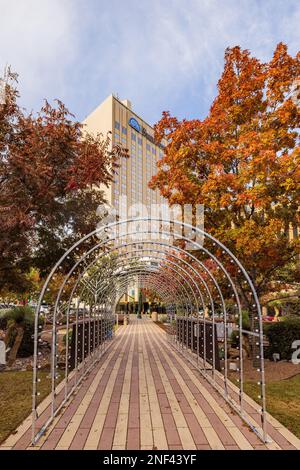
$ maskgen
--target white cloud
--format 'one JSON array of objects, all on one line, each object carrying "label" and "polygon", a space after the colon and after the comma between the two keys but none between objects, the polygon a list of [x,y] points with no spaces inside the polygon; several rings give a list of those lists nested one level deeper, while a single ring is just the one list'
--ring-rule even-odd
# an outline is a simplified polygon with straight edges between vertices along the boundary
[{"label": "white cloud", "polygon": [[63,89],[67,81],[66,70],[68,65],[76,55],[76,39],[74,27],[74,15],[71,0],[0,0],[0,65],[1,71],[6,64],[11,65],[13,70],[19,73],[20,89],[28,106],[36,104],[37,98],[39,102],[54,91],[58,92]]},{"label": "white cloud", "polygon": [[227,46],[240,45],[247,48],[264,61],[270,58],[277,42],[282,40],[288,44],[292,53],[296,52],[300,42],[300,3],[296,0],[202,0],[114,0],[108,2],[96,0],[0,0],[1,15],[0,36],[0,67],[8,61],[19,74],[24,103],[28,108],[37,106],[44,97],[58,97],[63,99],[71,110],[82,118],[111,92],[118,92],[121,97],[131,99],[136,109],[151,121],[158,119],[162,110],[168,109],[182,115],[205,113],[215,93],[216,83],[222,70],[224,50]]},{"label": "white cloud", "polygon": [[[113,3],[112,8],[117,13],[113,17],[112,30],[107,32],[109,38],[98,64],[97,73],[90,81],[102,79],[102,83],[109,83],[113,91],[118,90],[121,96],[130,97],[135,105],[151,119],[157,117],[161,110],[172,108],[178,111],[177,102],[183,108],[184,102],[193,99],[199,100],[199,108],[210,101],[214,97],[216,84],[223,66],[224,49],[228,46],[240,45],[249,49],[263,60],[269,59],[277,43],[282,40],[290,44],[293,54],[300,42],[300,30],[296,27],[297,17],[300,13],[300,4],[294,1],[268,0],[263,2],[251,0],[152,0],[139,2],[131,1],[128,9],[128,2],[119,8],[114,9],[118,2]],[[189,104],[186,102],[186,113],[189,114]],[[99,31],[99,43],[103,39]]]}]

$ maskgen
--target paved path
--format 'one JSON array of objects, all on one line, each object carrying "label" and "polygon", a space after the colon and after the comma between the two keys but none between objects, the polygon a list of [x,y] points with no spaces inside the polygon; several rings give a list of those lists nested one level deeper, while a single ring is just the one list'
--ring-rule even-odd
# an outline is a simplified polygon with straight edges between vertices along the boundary
[{"label": "paved path", "polygon": [[[89,375],[69,405],[56,419],[45,435],[33,449],[149,449],[168,449],[172,450],[189,449],[300,449],[300,441],[274,419],[270,418],[272,422],[268,427],[268,432],[272,435],[273,441],[265,445],[258,438],[229,407],[223,399],[188,362],[167,343],[164,332],[149,320],[135,320],[129,325],[121,328],[111,347],[101,359],[99,363]],[[20,427],[16,434],[10,436],[1,449],[27,449],[30,444],[30,416]],[[248,406],[250,415],[257,416],[250,400]]]}]

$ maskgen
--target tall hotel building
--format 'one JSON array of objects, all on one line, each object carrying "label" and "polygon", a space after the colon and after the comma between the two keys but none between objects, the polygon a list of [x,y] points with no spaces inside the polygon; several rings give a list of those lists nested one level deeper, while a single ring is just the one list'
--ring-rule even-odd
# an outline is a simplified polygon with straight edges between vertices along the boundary
[{"label": "tall hotel building", "polygon": [[[109,188],[103,188],[108,203],[115,208],[116,212],[121,218],[125,219],[137,216],[153,214],[153,205],[157,208],[162,204],[167,204],[166,200],[161,196],[158,190],[151,190],[147,185],[157,170],[157,163],[163,156],[163,145],[156,145],[153,138],[154,134],[153,128],[139,116],[133,112],[130,101],[126,100],[120,101],[115,95],[109,95],[84,121],[87,131],[91,133],[102,133],[104,137],[111,131],[112,146],[118,143],[129,150],[129,158],[120,159],[120,166]],[[127,294],[120,299],[120,303],[125,304],[131,299],[137,303],[139,289],[136,280],[128,287]],[[144,257],[151,256],[151,252],[143,251]],[[143,212],[140,211],[140,204],[143,204]],[[143,239],[148,238],[147,234],[143,234]],[[127,212],[131,207],[131,213]],[[134,210],[139,211],[137,215]],[[129,250],[134,249],[132,246]]]},{"label": "tall hotel building", "polygon": [[158,190],[152,190],[148,187],[148,183],[153,175],[157,173],[157,161],[162,158],[163,152],[163,146],[155,144],[153,136],[154,134],[153,128],[139,116],[133,112],[130,101],[126,100],[120,101],[115,95],[109,95],[84,121],[87,131],[93,133],[102,133],[105,137],[109,130],[112,134],[112,145],[120,144],[129,151],[129,159],[122,158],[120,162],[120,166],[110,187],[104,189],[108,203],[115,208],[117,212],[120,216],[125,218],[126,206],[126,202],[120,196],[127,195],[127,207],[141,203],[149,210],[151,204],[157,204],[166,203],[166,201],[160,194]]}]

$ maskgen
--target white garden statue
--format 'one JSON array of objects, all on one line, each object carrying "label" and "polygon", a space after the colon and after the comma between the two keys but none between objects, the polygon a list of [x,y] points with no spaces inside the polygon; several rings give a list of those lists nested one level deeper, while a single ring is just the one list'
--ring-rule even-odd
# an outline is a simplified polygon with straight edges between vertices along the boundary
[{"label": "white garden statue", "polygon": [[6,348],[5,342],[2,340],[0,340],[0,366],[6,364],[6,354],[9,350],[11,348]]}]

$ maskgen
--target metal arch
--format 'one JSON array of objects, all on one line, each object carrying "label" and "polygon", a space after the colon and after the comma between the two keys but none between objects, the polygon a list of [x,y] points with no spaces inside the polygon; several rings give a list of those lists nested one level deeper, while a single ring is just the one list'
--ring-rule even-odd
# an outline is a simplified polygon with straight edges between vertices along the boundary
[{"label": "metal arch", "polygon": [[[166,286],[164,286],[164,291],[160,290],[160,292],[166,292],[170,295],[172,295],[171,299],[173,300],[175,294],[175,300],[177,297],[181,304],[187,301],[188,300],[180,295],[178,298],[178,293],[174,284],[168,282],[167,288],[168,288],[166,291]],[[157,278],[158,283],[155,283],[158,289],[161,285],[159,282],[160,278],[161,279],[159,274],[157,273],[152,273],[148,271],[140,270],[136,270],[132,275],[133,277],[137,277],[137,276],[141,277],[142,275],[147,277],[152,280]],[[113,287],[117,290],[124,286],[129,285],[127,277],[126,279],[124,279],[122,283],[115,286]],[[169,288],[172,287],[172,289]]]},{"label": "metal arch", "polygon": [[[168,248],[172,248],[172,251],[179,251],[187,256],[190,256],[196,263],[201,265],[201,266],[210,277],[213,281],[214,284],[217,289],[220,296],[224,314],[226,317],[226,308],[223,296],[218,284],[214,277],[206,267],[205,265],[190,254],[179,248],[165,243],[149,240],[143,240],[139,242],[126,243],[126,247],[129,246],[141,244],[151,244],[160,246],[164,246]],[[214,304],[211,295],[210,290],[207,285],[198,271],[197,271],[183,259],[180,259],[180,263],[181,262],[188,265],[189,269],[192,269],[201,280],[203,282],[209,296],[212,309],[213,324],[215,319]],[[108,253],[118,250],[123,248],[123,245],[112,248],[109,252],[105,252],[102,256],[107,256]],[[226,385],[227,381],[227,370],[225,370],[224,379]],[[158,250],[150,250],[149,248],[142,250],[147,252],[150,251],[160,251]],[[88,266],[86,270],[93,264],[97,261],[93,260]],[[213,345],[214,343],[214,337],[215,331],[213,327]],[[202,298],[203,310],[205,310],[203,299]],[[168,253],[168,256],[173,256],[173,253]],[[240,366],[240,373],[242,372],[242,368]],[[225,360],[225,369],[227,364]],[[199,292],[199,293],[201,297],[201,292]],[[139,249],[138,251],[143,251]],[[240,383],[242,384],[242,380]],[[205,322],[205,315],[204,320]],[[213,377],[214,379],[214,372]],[[242,395],[242,393],[239,394]]]},{"label": "metal arch", "polygon": [[[217,289],[222,302],[223,310],[226,315],[226,309],[222,293],[215,278],[206,267],[206,266],[194,257],[192,255],[188,254],[193,260],[203,268],[213,281],[215,286]],[[165,243],[160,243],[148,241],[144,241],[140,243],[147,244],[151,244],[168,247],[168,248],[172,248],[173,251],[179,251],[185,254],[184,250],[177,248],[179,247],[174,247]],[[193,266],[189,265],[185,260],[181,259],[180,258],[180,262],[188,265],[189,269],[192,269],[200,279],[206,288],[206,290],[209,294],[210,291],[207,286],[207,285],[198,271],[195,270]],[[118,246],[103,254],[100,256],[105,256],[109,253],[123,248],[123,246]],[[86,268],[86,270],[96,262],[94,259]],[[127,246],[139,244],[135,242],[125,245]],[[171,253],[168,253],[169,256],[175,256]],[[150,251],[150,249],[146,249],[143,251]],[[97,250],[97,246],[92,248]],[[158,252],[160,250],[151,250]],[[212,300],[210,295],[211,304],[212,304]],[[100,258],[98,257],[96,260]]]},{"label": "metal arch", "polygon": [[[77,242],[65,253],[54,267],[48,277],[39,300],[42,300],[47,286],[52,276],[63,260],[77,247],[86,240],[92,236],[108,230],[114,226],[130,223],[135,223],[141,221],[152,221],[165,222],[169,223],[169,221],[161,217],[157,218],[140,217],[135,219],[129,219],[115,222],[99,229],[99,228],[87,235]],[[192,229],[193,231],[205,236],[223,249],[236,263],[240,268],[248,282],[249,285],[254,294],[254,297],[259,304],[254,287],[246,271],[236,257],[219,241],[209,234],[198,228],[188,224],[176,221],[171,222],[175,224]],[[203,247],[194,241],[181,236],[181,239],[189,242],[196,246],[201,250],[205,247]],[[170,232],[164,232],[157,229],[156,233],[164,234],[173,236]],[[213,259],[213,255],[208,250],[204,251]],[[122,233],[122,237],[128,236],[130,233]],[[220,263],[216,257],[215,260],[220,267]],[[136,232],[136,234],[145,233],[145,232],[141,231]],[[106,240],[103,244],[108,242],[111,240]],[[40,306],[39,304],[36,310],[39,310]],[[146,233],[152,233],[152,231],[147,231]],[[223,271],[228,274],[226,270]]]},{"label": "metal arch", "polygon": [[[98,261],[99,257],[95,259],[86,267],[86,268],[85,272]],[[128,254],[126,253],[118,255],[119,257]],[[115,248],[110,251],[111,252],[112,252],[116,250]],[[160,260],[162,260],[167,261],[163,258],[160,258]],[[101,266],[98,270],[98,271],[101,270],[102,267]],[[92,274],[95,275],[97,274],[97,270],[96,272]],[[160,250],[153,250],[157,252]],[[83,275],[84,274],[81,274],[81,278]],[[150,250],[146,250],[144,251],[148,251]],[[134,250],[137,251],[139,250]],[[152,258],[153,260],[153,257]]]},{"label": "metal arch", "polygon": [[[178,274],[180,278],[184,281],[186,281],[186,280],[182,274],[178,273],[178,271],[174,268],[169,267],[172,271],[176,273],[177,276]],[[194,292],[189,285],[190,284],[187,284],[190,288],[193,295],[195,299],[196,305],[198,305],[197,299]],[[170,264],[177,267],[178,266],[174,263],[169,261]],[[188,273],[187,273],[181,268],[182,272],[183,270],[188,276]],[[162,259],[157,257],[156,258],[157,259]],[[186,291],[185,287],[184,288],[182,284],[182,286]],[[153,257],[154,259],[155,259],[155,257]]]},{"label": "metal arch", "polygon": [[[55,387],[55,380],[54,374],[52,379],[53,381],[53,389],[52,393],[54,393]],[[68,343],[68,339],[66,339],[66,352],[67,354]],[[77,324],[78,322],[78,310],[77,308],[76,323]],[[67,371],[67,360],[66,363],[66,380],[68,376]],[[77,374],[75,380],[76,384],[78,383],[78,379]],[[82,289],[85,289],[86,287],[87,286],[83,286]],[[70,299],[74,292],[72,291]],[[103,296],[106,295],[107,297],[107,293],[104,293]],[[79,299],[81,299],[81,295],[83,294],[80,294]],[[181,278],[184,279],[182,275],[181,274]],[[76,282],[78,283],[80,279]],[[70,306],[70,302],[69,300],[69,304]],[[83,367],[83,371],[84,373],[84,369]],[[66,382],[66,386],[67,388],[67,384]],[[68,329],[68,324],[67,327]],[[74,291],[74,288],[73,289]],[[187,291],[186,292],[187,294]],[[54,410],[53,411],[54,413]]]},{"label": "metal arch", "polygon": [[[148,288],[148,286],[150,290],[150,285],[152,286],[152,290],[156,290],[162,300],[165,304],[172,303],[176,308],[185,304],[186,300],[181,296],[178,297],[178,293],[170,286],[161,286],[158,280],[155,283],[155,276],[153,276],[149,273],[144,272],[135,274],[138,279],[138,283],[144,287],[142,288]],[[116,293],[118,294],[115,299],[115,306],[119,300],[126,292],[126,286],[129,285],[127,280],[124,280],[123,283],[119,284],[116,289]],[[120,292],[122,294],[120,297]]]},{"label": "metal arch", "polygon": [[[147,288],[151,290],[155,290],[160,296],[163,301],[168,302],[174,299],[172,297],[172,293],[174,294],[173,290],[166,289],[162,287],[159,283],[154,282],[153,278],[149,276],[149,278],[146,277],[146,274],[150,274],[145,272],[142,278],[141,274],[137,274],[141,283],[143,287],[141,288]],[[128,283],[129,282],[124,280],[123,284],[122,284],[117,287],[118,291],[116,289],[116,291],[118,295],[116,298],[116,302],[115,303],[117,304],[122,296],[127,292]],[[171,304],[176,306],[176,304],[175,303]]]},{"label": "metal arch", "polygon": [[[167,303],[169,302],[175,305],[179,304],[183,301],[182,297],[175,297],[176,301],[174,303],[174,296],[176,295],[176,291],[172,285],[163,285],[163,286],[159,283],[159,279],[156,279],[157,276],[153,275],[153,276],[149,273],[145,272],[145,273],[141,272],[136,274],[138,281],[142,287],[142,288],[149,289],[153,290],[155,287],[155,290],[159,295],[161,299]],[[128,282],[124,280],[123,283],[118,285],[118,299],[120,299],[119,293],[126,294],[126,286],[128,286]]]},{"label": "metal arch", "polygon": [[[159,250],[156,248],[153,249],[149,248],[139,248],[126,253],[127,254],[138,252],[155,252],[160,253],[167,254],[167,256],[177,259],[177,257],[172,253],[167,252],[165,251]],[[206,283],[199,272],[191,265],[185,260],[180,259],[180,263],[181,262],[194,272],[204,286],[207,292],[209,293],[209,289]],[[128,243],[127,246],[132,246],[138,244],[154,244],[160,246],[165,246],[170,249],[170,245],[166,244],[153,242],[144,241],[140,243]],[[173,251],[178,251],[183,252],[183,250],[179,249],[178,250],[176,246]],[[111,251],[118,250],[118,247],[117,247]],[[165,261],[165,258],[162,258],[163,261]],[[120,253],[119,257],[123,255],[121,254]]]},{"label": "metal arch", "polygon": [[[146,273],[141,273],[136,275],[143,288],[147,288],[152,289],[155,287],[156,292],[157,292],[162,300],[168,302],[172,299],[172,294],[174,294],[174,290],[168,289],[160,285],[156,282],[154,282],[154,278],[150,276],[146,276]],[[118,303],[120,299],[127,292],[128,282],[124,280],[121,284],[118,285],[115,292],[116,294],[115,302]]]},{"label": "metal arch", "polygon": [[[88,239],[94,235],[96,235],[104,231],[107,231],[115,226],[131,223],[156,221],[162,223],[170,223],[169,219],[165,219],[162,217],[157,218],[155,217],[138,217],[136,218],[116,221],[105,226],[101,228],[96,229],[85,236],[80,240],[73,245],[61,258],[56,264],[49,275],[46,282],[51,279],[52,276],[61,263],[75,248]],[[172,224],[180,225],[182,227],[188,228],[195,232],[199,233],[204,236],[208,238],[222,248],[235,262],[239,267],[243,273],[248,282],[253,294],[254,298],[258,305],[260,315],[261,313],[260,304],[254,287],[252,282],[248,274],[243,266],[231,251],[227,247],[214,237],[205,231],[186,223],[181,222],[174,220]],[[180,237],[181,239],[186,240],[197,246],[201,249],[201,245],[198,244],[192,240],[186,239],[184,237]],[[122,237],[127,235],[127,233],[122,233]],[[161,233],[160,231],[156,230],[155,233]],[[136,233],[142,233],[140,230]],[[44,293],[43,289],[41,294]],[[170,235],[170,231],[168,234]]]},{"label": "metal arch", "polygon": [[[238,293],[234,283],[230,275],[221,262],[208,250],[204,247],[193,241],[181,236],[181,240],[187,241],[193,244],[198,248],[209,256],[218,266],[222,270],[224,274],[227,278],[233,290],[236,300],[239,314],[240,324],[240,335],[239,333],[240,341],[240,376],[243,376],[243,369],[242,346],[242,311]],[[228,380],[228,362],[226,358],[225,363],[225,372],[224,374],[225,392],[227,396],[228,394],[227,384]],[[127,237],[133,235],[144,233],[153,233],[150,231],[141,230],[137,232],[124,233],[120,236]],[[244,380],[240,379],[240,407],[242,407],[242,393],[243,381]],[[261,356],[262,384],[263,384],[262,388],[264,391],[263,357],[263,356]],[[225,335],[224,340],[224,348],[225,356],[227,356],[227,335]],[[224,321],[225,329],[227,332],[227,320],[226,309],[224,315]],[[157,233],[170,236],[170,233],[159,230]],[[263,348],[261,337],[260,339],[260,347]],[[97,244],[91,251],[97,248]],[[222,303],[223,308],[224,310],[225,303]],[[265,396],[263,392],[262,390],[262,396]],[[173,249],[175,248],[172,244]],[[265,410],[265,407],[262,408]]]},{"label": "metal arch", "polygon": [[[170,304],[176,307],[176,303],[174,301],[174,290],[169,289],[168,287],[164,286],[164,288],[157,282],[155,282],[155,278],[151,277],[151,273],[142,273],[136,275],[139,279],[140,286],[147,289],[152,290],[158,293],[163,302],[170,302]],[[115,305],[119,302],[120,298],[127,292],[128,282],[127,280],[124,280],[122,284],[117,287],[117,294],[116,298]]]},{"label": "metal arch", "polygon": [[[133,272],[132,269],[129,271],[132,272],[134,273],[132,274],[136,274],[137,270],[134,268]],[[143,269],[143,272],[145,270],[146,271],[148,270]],[[161,273],[159,273],[159,276],[161,276]],[[139,270],[140,272],[140,267]]]},{"label": "metal arch", "polygon": [[[173,302],[172,304],[172,299],[170,296],[170,291],[161,288],[158,284],[153,282],[153,279],[150,279],[139,277],[139,280],[141,288],[147,289],[151,291],[155,291],[159,296],[162,301],[165,305],[166,313],[168,313],[167,306],[171,307],[175,314],[176,310],[176,304]],[[123,295],[126,294],[126,285],[123,285],[122,290],[118,291],[118,295],[116,298],[114,308],[115,308],[118,303]]]},{"label": "metal arch", "polygon": [[[73,289],[71,295],[73,295],[81,279],[84,274],[85,273],[81,273],[81,274],[76,283],[76,284]],[[85,271],[86,273],[87,269],[91,269],[89,268],[94,264],[94,260],[86,269]],[[94,274],[94,275],[98,273],[96,272],[92,274]],[[101,269],[100,267],[99,269]]]},{"label": "metal arch", "polygon": [[[159,282],[160,278],[158,274],[147,271],[140,271],[136,271],[133,275],[132,273],[132,278],[128,280],[128,278],[125,279],[115,287],[116,291],[120,290],[126,286],[129,286],[131,281],[134,281],[135,277],[141,278],[143,276],[148,278],[152,280],[152,284],[156,286],[157,292],[161,294],[164,294],[167,301],[172,300],[174,301],[174,295],[177,302],[185,303],[186,299],[181,296],[182,295],[178,296],[178,292],[176,288],[174,283],[170,282],[166,285],[164,285],[164,290]],[[157,279],[157,283],[154,283],[154,279],[158,278]],[[125,291],[122,295],[127,292]],[[119,291],[118,294],[119,296]]]},{"label": "metal arch", "polygon": [[[247,282],[247,284],[251,291],[254,298],[255,305],[257,309],[258,315],[255,319],[259,320],[259,328],[260,338],[261,340],[262,329],[261,312],[259,302],[253,285],[249,276],[237,259],[223,244],[210,235],[199,229],[191,226],[191,225],[176,221],[172,221],[173,224],[177,224],[183,227],[187,227],[192,229],[196,232],[202,234],[222,248],[236,264],[239,268]],[[74,248],[94,234],[100,233],[102,231],[98,229],[89,234],[71,248],[61,259],[55,266],[51,272],[46,282],[43,290],[42,290],[37,309],[37,317],[38,317],[40,305],[46,288],[57,268],[66,257],[68,253],[71,253]],[[148,221],[169,222],[161,217],[157,218],[140,217],[142,218],[131,219],[125,221],[115,222],[105,227],[106,229],[110,227],[117,226],[126,223],[135,223],[139,221]],[[261,341],[260,343],[260,350],[261,370],[262,377],[264,378],[263,357],[263,346]],[[229,279],[227,270],[226,270],[216,257],[215,259],[216,263],[223,271],[228,279]],[[240,312],[239,297],[235,288],[234,282],[230,279],[231,286],[234,290]],[[202,246],[191,240],[186,240],[190,242],[204,251]],[[214,255],[207,250],[206,252],[212,260]],[[265,404],[264,393],[263,394],[263,407],[265,410]],[[262,382],[262,390],[264,391],[264,379]],[[37,344],[35,341],[35,353],[37,352],[36,349]],[[172,236],[170,233],[166,233],[167,235]],[[122,236],[126,236],[126,234],[122,234]],[[35,365],[36,367],[36,360]]]},{"label": "metal arch", "polygon": [[[82,261],[90,255],[94,250],[99,249],[102,245],[108,242],[107,240],[102,243],[98,244],[93,247],[83,256],[80,259],[73,267],[66,276],[65,279],[57,296],[57,301],[60,296],[65,284],[66,284],[68,279],[72,273]],[[231,284],[235,294],[239,308],[240,314],[241,312],[239,298],[234,284],[226,270],[217,258],[216,258],[207,250],[194,242],[192,242],[199,247],[211,257],[221,268],[229,280]],[[123,236],[127,236],[134,235],[141,233],[150,233],[147,231],[140,231],[138,232],[133,232],[124,234]],[[169,233],[160,231],[161,234],[170,235]],[[57,310],[58,301],[56,302],[55,311]],[[183,240],[190,241],[183,237],[182,237]],[[126,246],[126,243],[120,246]],[[172,248],[176,248],[171,244]],[[106,254],[108,253],[104,253],[103,256]],[[225,320],[226,322],[226,315]]]},{"label": "metal arch", "polygon": [[[170,280],[163,290],[161,283],[159,282],[160,276],[158,272],[144,271],[134,273],[131,278],[122,279],[122,283],[117,285],[116,290],[118,295],[118,299],[120,299],[120,293],[120,289],[126,288],[127,289],[131,282],[135,280],[136,277],[142,278],[143,275],[144,279],[151,282],[152,287],[155,287],[157,292],[164,298],[168,301],[168,300],[172,301],[175,306],[174,297],[179,299],[176,301],[184,304],[185,300],[181,295],[178,297],[178,289],[175,284]],[[121,291],[122,292],[121,296],[126,293],[126,289],[125,291]],[[157,279],[157,282],[153,282]]]},{"label": "metal arch", "polygon": [[[41,302],[45,292],[45,290],[52,276],[63,260],[79,245],[92,236],[101,233],[101,231],[106,231],[115,226],[131,223],[136,223],[142,221],[156,221],[161,223],[165,222],[169,224],[169,220],[165,219],[161,217],[157,218],[141,217],[137,217],[139,218],[123,220],[111,223],[104,227],[95,230],[81,239],[70,248],[54,267],[48,277],[44,287],[41,293],[37,308],[37,316],[39,311]],[[216,244],[223,249],[223,253],[227,253],[230,257],[238,266],[246,279],[254,297],[258,311],[258,315],[260,330],[262,333],[262,328],[261,311],[257,295],[252,282],[247,273],[239,261],[228,248],[212,236],[200,229],[189,224],[177,221],[172,221],[172,223],[184,227],[191,229],[195,232],[199,233],[210,239]],[[187,239],[190,242],[201,250],[203,250],[202,246],[195,242]],[[262,374],[264,377],[263,359],[263,355],[259,354],[262,361]],[[263,345],[261,341],[260,350],[263,354]],[[222,266],[224,273],[228,276],[227,270]],[[207,252],[213,260],[214,256],[207,250]],[[236,291],[237,299],[240,311],[239,298]],[[219,266],[220,266],[219,260],[215,259]],[[122,234],[123,237],[129,234]],[[156,231],[157,233],[161,233],[161,231]],[[184,240],[185,236],[180,238]],[[233,287],[235,286],[231,281]],[[142,233],[140,230],[138,233]]]},{"label": "metal arch", "polygon": [[[211,253],[203,247],[197,246],[203,251],[208,254],[208,256],[214,260],[222,270],[230,282],[234,292],[237,302],[239,308],[239,312],[241,310],[240,305],[239,297],[234,284],[230,276],[226,270],[216,257]],[[80,263],[94,251],[100,248],[104,244],[97,244],[89,250],[74,266],[66,276],[64,283],[62,285],[62,290],[67,280]],[[124,236],[128,236],[135,235],[138,233],[150,233],[145,231],[143,232],[133,232],[125,234]],[[169,235],[169,233],[165,232],[159,232],[162,234]],[[175,247],[172,245],[170,245],[170,248],[174,249],[179,247]],[[198,262],[202,264],[203,269],[205,265],[198,260]],[[183,237],[182,237],[183,240],[190,241]],[[120,246],[122,247],[128,245],[126,244]],[[102,255],[104,256],[108,253],[106,252]],[[206,269],[207,274],[210,271]],[[60,297],[60,291],[57,296]],[[102,243],[106,243],[106,241]]]},{"label": "metal arch", "polygon": [[[124,256],[137,252],[142,252],[140,253],[147,252],[156,252],[160,253],[158,249],[153,249],[153,250],[147,247],[148,248],[142,249],[140,248],[136,250],[132,250],[129,254],[129,252],[121,253],[118,257]],[[215,349],[214,344],[215,346],[214,329],[213,332],[213,370],[212,368],[213,374],[213,378],[214,378],[215,356]],[[196,273],[199,277],[199,274],[192,266],[188,266]],[[209,289],[206,285],[205,280],[204,282],[210,296],[211,300],[211,302],[212,300]],[[152,260],[155,259],[159,259],[161,260],[163,258],[158,258],[153,256],[152,254],[150,257],[152,256]],[[213,316],[213,323],[214,321],[214,315],[213,302],[212,302]],[[131,245],[136,245],[136,243],[128,243],[127,247]],[[94,272],[92,276],[97,276],[97,272],[98,271]],[[201,295],[201,291],[199,291],[199,289],[197,285],[196,286],[197,290],[198,289],[200,295]],[[206,357],[204,357],[204,366],[206,363]],[[184,263],[186,264],[188,263],[184,260],[180,260]],[[203,310],[205,309],[205,305],[203,302]],[[163,259],[164,263],[166,260],[164,257]],[[102,266],[97,270],[99,271],[102,267]],[[116,269],[118,268],[118,264],[115,268]],[[192,277],[193,283],[194,281]],[[144,243],[147,244],[147,242]],[[114,250],[113,248],[112,251]],[[127,272],[129,271],[128,269]],[[206,348],[205,351],[206,353]]]},{"label": "metal arch", "polygon": [[[85,271],[83,272],[85,272],[89,269],[90,269],[91,266],[96,263],[96,261],[100,258],[96,258],[98,259],[94,259],[88,266],[87,265]],[[113,249],[109,251],[109,253],[115,251],[116,249],[117,248],[113,248]],[[101,256],[105,256],[107,255],[107,251],[106,253]],[[198,273],[195,271],[198,276],[199,278],[199,273]],[[72,294],[74,293],[74,289],[73,288]],[[153,250],[158,252],[160,250]],[[118,250],[121,247],[117,247]],[[81,274],[81,278],[83,275],[84,274]],[[148,250],[150,249],[146,250],[144,251],[150,251]],[[59,292],[58,297],[60,294]],[[98,268],[101,269],[101,268],[102,267]],[[95,248],[94,246],[93,248]],[[121,248],[123,248],[122,246]],[[62,292],[62,289],[61,290]]]},{"label": "metal arch", "polygon": [[[210,291],[206,283],[203,279],[199,272],[195,270],[193,266],[189,265],[184,259],[180,259],[180,262],[188,265],[189,269],[192,269],[201,280],[203,282],[209,296],[211,304],[212,312],[213,324],[215,319],[214,305]],[[164,243],[155,242],[147,240],[146,241],[142,240],[143,241],[137,242],[126,243],[126,247],[134,245],[143,244],[152,244],[161,246],[165,246],[172,249],[174,251],[179,251],[185,254],[187,253],[185,251],[171,245]],[[221,298],[223,311],[226,318],[226,309],[224,299],[222,293],[219,288],[218,284],[214,277],[206,267],[194,257],[193,257],[197,264],[201,264],[201,267],[205,269],[206,272],[210,274],[210,276],[213,280],[216,287]],[[113,248],[101,256],[106,256],[110,253],[125,247],[121,245]],[[224,377],[226,394],[227,392],[227,363],[225,360],[225,372]],[[159,250],[152,250],[148,248],[143,250],[140,249],[135,251],[143,251],[147,252],[152,251],[159,252]],[[91,265],[95,264],[98,258],[95,259],[86,267],[86,271]],[[201,297],[203,306],[203,312],[205,309],[205,305],[202,296],[201,291],[198,292]],[[213,327],[213,345],[214,343],[215,330]],[[168,253],[168,256],[172,256],[172,253]],[[213,380],[214,378],[214,368],[213,370]],[[227,345],[225,344],[225,351],[227,350],[226,347]],[[226,335],[225,337],[225,342],[226,344]],[[215,350],[214,352],[214,358],[215,356]],[[198,286],[196,286],[198,290]],[[101,269],[102,267],[98,268]],[[205,315],[204,320],[205,322]],[[192,255],[189,256],[192,257]],[[215,358],[214,361],[215,364]]]},{"label": "metal arch", "polygon": [[[117,259],[121,258],[122,256],[126,256],[130,254],[131,253],[136,253],[146,251],[146,252],[163,253],[165,253],[161,251],[156,249],[150,249],[148,248],[143,250],[141,249],[133,250],[130,252],[122,253],[118,255]],[[175,263],[160,257],[154,256],[152,255],[151,259],[158,259],[163,261],[167,266],[168,262],[174,266],[179,267],[180,267],[180,269],[190,277],[192,276],[188,273],[188,272],[178,265]],[[191,279],[193,283],[194,283],[199,294],[202,298],[201,290],[200,292],[199,288],[192,277]],[[131,259],[138,259],[138,257],[131,257]],[[195,297],[196,305],[198,303],[196,298]],[[159,266],[163,268],[163,263]],[[94,274],[92,275],[97,275],[97,270]]]},{"label": "metal arch", "polygon": [[[187,264],[189,268],[193,270],[196,275],[201,279],[204,284],[206,288],[211,301],[211,305],[213,318],[213,324],[214,326],[215,316],[214,306],[210,291],[206,283],[198,272],[184,260],[180,260],[185,264]],[[213,341],[212,339],[213,345],[213,378],[214,380],[215,356],[215,330],[213,326]],[[147,248],[143,249],[143,250],[139,248],[138,250],[133,250],[129,253],[138,252],[156,252],[160,253],[158,249],[153,249]],[[198,286],[195,282],[193,278],[191,278],[193,283],[195,284],[201,299],[203,308],[203,313],[205,310],[205,304],[203,299],[202,294]],[[206,369],[206,337],[204,337],[204,369]],[[197,315],[199,311],[198,303],[196,299]],[[127,246],[134,245],[137,243],[128,243]],[[152,259],[157,259],[153,256],[152,254]],[[204,314],[204,322],[206,321]],[[124,253],[125,256],[128,253]],[[173,256],[171,253],[169,256]],[[94,275],[98,272],[96,271]],[[121,256],[122,254],[118,255]],[[162,260],[166,261],[165,259]],[[177,266],[180,267],[180,265]]]},{"label": "metal arch", "polygon": [[[140,274],[149,274],[149,276],[153,274],[157,274],[157,273],[146,271],[142,269],[141,269],[134,271],[132,274],[132,276],[136,276]],[[109,287],[112,289],[118,289],[120,285],[116,285],[116,287],[113,283],[113,285]],[[182,302],[186,302],[186,298],[185,298],[181,296],[180,295],[179,300]],[[178,292],[176,292],[174,283],[171,282],[171,285],[173,285],[174,289],[172,292],[177,294],[178,296]],[[108,294],[105,293],[107,292],[103,292],[100,300],[102,301],[103,297]],[[127,277],[124,281],[124,284],[128,285],[128,280]],[[178,286],[177,284],[177,288],[178,290]]]},{"label": "metal arch", "polygon": [[[139,279],[143,287],[152,290],[156,290],[159,294],[160,292],[159,278],[157,279],[157,283],[155,277],[151,276],[147,276],[148,272],[144,274],[139,274]],[[174,301],[174,295],[177,293],[173,291],[168,289],[168,286],[165,286],[162,293],[165,293],[166,299],[168,302],[166,306],[169,304],[175,307],[176,309],[177,305],[181,305],[183,305],[182,301],[178,304]],[[164,300],[163,298],[162,296],[162,300]]]}]

